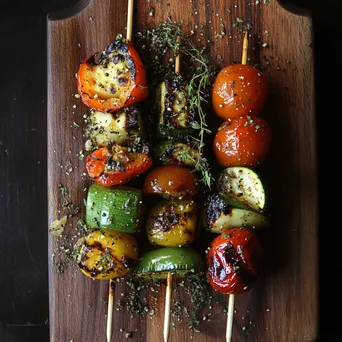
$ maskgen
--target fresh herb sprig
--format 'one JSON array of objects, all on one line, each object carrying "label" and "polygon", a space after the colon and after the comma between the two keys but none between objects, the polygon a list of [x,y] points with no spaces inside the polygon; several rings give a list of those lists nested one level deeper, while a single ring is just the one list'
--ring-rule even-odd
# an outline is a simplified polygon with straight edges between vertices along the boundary
[{"label": "fresh herb sprig", "polygon": [[182,55],[186,56],[192,66],[185,69],[189,72],[183,72],[182,78],[188,82],[188,86],[187,90],[191,109],[198,112],[199,122],[195,122],[193,128],[198,129],[198,137],[191,137],[198,142],[199,157],[196,163],[195,170],[201,173],[202,177],[201,181],[210,188],[213,180],[208,160],[201,153],[205,144],[205,135],[211,133],[206,122],[206,116],[203,107],[207,102],[206,95],[206,91],[211,84],[211,80],[216,72],[216,67],[211,61],[209,56],[205,51],[205,47],[197,47],[188,36],[181,31],[181,24],[173,22],[162,22],[156,27],[152,29],[147,28],[137,34],[138,41],[142,49],[146,50],[146,54],[153,78],[152,83],[157,83],[166,78],[171,77],[176,78],[181,76],[174,74],[174,59],[170,59],[167,63],[164,63],[165,56],[170,50],[175,58],[181,50]]}]

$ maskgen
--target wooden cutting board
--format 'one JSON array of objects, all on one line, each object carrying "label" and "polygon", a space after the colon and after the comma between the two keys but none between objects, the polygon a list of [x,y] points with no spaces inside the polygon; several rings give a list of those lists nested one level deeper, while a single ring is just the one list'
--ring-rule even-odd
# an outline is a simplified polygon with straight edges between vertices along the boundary
[{"label": "wooden cutting board", "polygon": [[[311,46],[312,32],[312,19],[287,12],[274,0],[264,2],[229,0],[172,0],[136,0],[134,13],[135,33],[147,23],[151,25],[164,21],[184,19],[183,30],[187,33],[204,23],[206,39],[211,38],[215,43],[207,43],[212,55],[221,66],[241,60],[242,36],[235,26],[238,18],[252,24],[249,54],[251,62],[266,66],[265,73],[271,89],[265,115],[274,131],[272,158],[267,167],[272,186],[272,210],[273,224],[267,235],[267,272],[256,288],[236,299],[233,333],[233,341],[298,342],[314,341],[317,337],[318,324],[317,285],[318,275],[317,242],[317,177],[315,139],[315,115],[313,105],[313,55]],[[79,214],[67,223],[66,233],[76,241],[75,228],[77,219],[84,218],[85,210],[83,202],[89,182],[85,176],[85,163],[78,158],[79,150],[84,150],[83,116],[87,109],[73,94],[77,93],[75,74],[82,59],[95,52],[100,51],[114,39],[119,32],[125,34],[127,4],[125,0],[82,0],[74,9],[48,16],[48,182],[49,224],[54,220],[63,216],[62,199],[58,189],[59,183],[69,189],[69,198],[81,208]],[[84,276],[73,267],[67,268],[63,274],[58,274],[55,264],[60,260],[58,249],[65,241],[50,236],[49,245],[50,265],[49,269],[51,342],[89,342],[106,341],[106,323],[108,282],[94,281]],[[163,311],[163,295],[159,294],[159,311],[152,319],[132,317],[124,310],[114,312],[113,341],[126,341],[125,333],[132,332],[131,341],[162,341]],[[226,320],[221,311],[228,299],[220,295],[214,306],[210,321],[203,322],[200,333],[192,334],[184,324],[183,329],[171,330],[170,341],[224,341]],[[225,25],[226,35],[215,39],[216,34],[221,32],[221,23]],[[116,298],[126,290],[121,283],[116,289]],[[154,17],[149,15],[151,6],[154,10]]]}]

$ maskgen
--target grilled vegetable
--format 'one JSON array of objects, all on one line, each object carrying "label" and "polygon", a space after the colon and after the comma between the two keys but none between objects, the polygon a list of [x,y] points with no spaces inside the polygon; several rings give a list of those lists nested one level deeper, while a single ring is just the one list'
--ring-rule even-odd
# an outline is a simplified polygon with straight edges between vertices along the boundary
[{"label": "grilled vegetable", "polygon": [[266,199],[264,187],[258,175],[253,170],[243,167],[232,167],[224,170],[218,179],[217,188],[220,194],[225,198],[228,203],[234,207],[249,209],[259,212],[262,212],[265,208],[265,199]]},{"label": "grilled vegetable", "polygon": [[145,145],[140,153],[131,149],[131,148],[115,145],[110,149],[104,147],[94,151],[90,156],[88,154],[86,166],[89,176],[95,180],[98,183],[104,186],[113,186],[126,183],[135,177],[144,172],[152,165],[152,161],[148,154],[148,149]]},{"label": "grilled vegetable", "polygon": [[197,142],[193,140],[186,138],[180,138],[178,139],[168,140],[158,143],[155,148],[154,153],[155,159],[160,163],[164,165],[173,165],[189,167],[194,168],[200,157],[200,154]]},{"label": "grilled vegetable", "polygon": [[142,195],[140,190],[129,188],[119,188],[121,187],[112,188],[104,187],[94,182],[90,187],[88,193],[86,211],[86,222],[88,228],[97,229],[104,229],[115,230],[129,233],[133,233],[139,231],[139,223],[141,211]]},{"label": "grilled vegetable", "polygon": [[164,195],[170,197],[176,197],[180,198],[186,196],[186,195],[191,196],[196,195],[199,191],[199,180],[195,173],[191,172],[189,169],[180,167],[172,166],[164,166],[155,168],[149,172],[144,181],[143,190],[146,193],[151,194],[155,194]]},{"label": "grilled vegetable", "polygon": [[173,80],[166,80],[161,82],[157,91],[157,99],[159,123],[157,133],[159,138],[165,138],[192,135],[194,132],[193,125],[195,122],[195,112],[191,110],[188,100],[186,96],[187,92],[187,86],[185,83]]},{"label": "grilled vegetable", "polygon": [[265,120],[259,117],[244,116],[227,120],[222,124],[216,134],[213,146],[217,161],[220,165],[225,167],[232,166],[245,166],[253,168],[265,160],[268,155],[270,149],[271,135],[271,129]]},{"label": "grilled vegetable", "polygon": [[253,66],[246,64],[235,64],[222,69],[217,76],[213,87],[212,96],[213,107],[217,115],[225,119],[246,115],[252,115],[257,116],[264,106],[267,96],[267,83],[261,71]]},{"label": "grilled vegetable", "polygon": [[191,244],[198,236],[197,224],[196,205],[194,201],[182,199],[182,200],[163,201],[157,204],[152,210],[147,222],[147,233],[150,243],[166,247],[179,247]]},{"label": "grilled vegetable", "polygon": [[136,107],[132,106],[131,107],[122,109],[115,114],[99,112],[99,111],[90,110],[87,120],[87,124],[85,134],[91,141],[94,146],[99,147],[110,146],[118,144],[123,146],[131,144],[135,144],[139,143],[143,136],[143,129],[139,110]]},{"label": "grilled vegetable", "polygon": [[144,100],[148,96],[148,91],[145,73],[142,62],[136,50],[130,42],[125,43],[118,40],[109,45],[102,53],[99,57],[95,54],[85,59],[80,66],[78,73],[78,91],[82,100],[86,105],[95,110],[103,112],[115,112],[124,107],[127,107]]},{"label": "grilled vegetable", "polygon": [[86,236],[79,255],[78,258],[78,264],[82,272],[89,277],[102,280],[112,279],[126,275],[131,267],[138,258],[138,245],[133,235],[111,230],[96,230]]},{"label": "grilled vegetable", "polygon": [[240,294],[249,290],[255,283],[259,274],[259,268],[262,261],[262,252],[261,245],[256,235],[246,229],[240,228],[236,228],[225,231],[214,239],[207,254],[207,277],[210,284],[214,289],[224,294]]},{"label": "grilled vegetable", "polygon": [[172,272],[176,278],[182,278],[191,273],[196,273],[203,269],[204,265],[201,255],[198,252],[191,248],[166,247],[150,251],[146,253],[139,259],[138,263],[134,266],[133,273],[136,277],[147,280],[166,279],[168,272]]},{"label": "grilled vegetable", "polygon": [[227,204],[225,200],[217,194],[213,194],[208,197],[205,203],[204,218],[205,228],[210,231],[214,233],[221,233],[226,229],[243,227],[253,229],[258,229],[267,227],[269,223],[266,217],[259,213],[249,210],[245,209],[233,208]]}]

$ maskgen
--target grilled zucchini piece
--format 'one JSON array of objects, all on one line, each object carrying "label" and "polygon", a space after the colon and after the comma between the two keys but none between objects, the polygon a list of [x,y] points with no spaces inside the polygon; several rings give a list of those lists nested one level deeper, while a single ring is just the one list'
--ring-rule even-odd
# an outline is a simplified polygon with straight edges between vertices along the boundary
[{"label": "grilled zucchini piece", "polygon": [[236,228],[247,228],[254,230],[265,228],[269,225],[268,219],[263,215],[248,209],[232,208],[222,197],[217,194],[211,194],[207,199],[205,203],[204,214],[204,227],[211,232],[221,234],[225,229]]},{"label": "grilled zucchini piece", "polygon": [[183,82],[172,80],[165,80],[158,85],[157,94],[158,120],[159,118],[157,134],[159,138],[163,138],[185,136],[194,134],[195,130],[193,126],[196,120],[195,112],[191,108],[187,96],[187,85]]},{"label": "grilled zucchini piece", "polygon": [[139,189],[119,187],[111,188],[102,186],[94,182],[90,187],[88,193],[86,211],[86,219],[87,227],[93,229],[104,229],[117,230],[122,232],[133,233],[139,231],[140,222],[142,192]]},{"label": "grilled zucchini piece", "polygon": [[163,201],[157,204],[152,210],[147,222],[147,233],[150,243],[166,247],[179,247],[188,245],[196,239],[198,234],[197,226],[196,203],[192,200],[184,200]]},{"label": "grilled zucchini piece", "polygon": [[196,273],[202,271],[204,267],[204,262],[201,255],[195,250],[191,248],[164,247],[166,248],[161,248],[147,252],[142,256],[134,267],[132,271],[135,277],[145,280],[153,280],[166,279],[169,272],[173,273],[175,277],[180,279],[186,277],[187,275]]},{"label": "grilled zucchini piece", "polygon": [[266,199],[264,186],[259,177],[253,170],[243,167],[229,167],[222,172],[217,183],[217,188],[219,192],[231,206],[244,209],[250,209],[259,212],[264,212]]},{"label": "grilled zucchini piece", "polygon": [[85,133],[87,138],[91,140],[93,146],[100,147],[109,147],[116,144],[125,146],[143,140],[143,126],[140,111],[134,106],[125,108],[114,114],[101,112],[93,110],[90,110],[87,119],[87,123]]},{"label": "grilled zucchini piece", "polygon": [[168,140],[161,142],[157,144],[154,150],[154,156],[157,161],[163,165],[169,165],[184,166],[194,168],[198,161],[200,157],[199,147],[197,142],[188,138],[177,138],[179,139]]}]

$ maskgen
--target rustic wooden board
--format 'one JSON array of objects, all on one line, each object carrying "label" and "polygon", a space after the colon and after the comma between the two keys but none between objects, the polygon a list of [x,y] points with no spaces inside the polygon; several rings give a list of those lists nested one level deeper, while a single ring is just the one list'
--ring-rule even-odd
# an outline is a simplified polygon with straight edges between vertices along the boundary
[{"label": "rustic wooden board", "polygon": [[[214,40],[214,44],[207,44],[220,65],[229,64],[240,59],[243,36],[232,26],[238,16],[253,25],[249,55],[252,63],[265,64],[264,55],[270,61],[265,73],[272,90],[265,115],[273,128],[274,134],[272,159],[267,166],[272,185],[272,203],[273,225],[266,237],[268,266],[265,276],[251,292],[237,297],[233,336],[233,341],[275,341],[298,342],[314,341],[317,337],[318,324],[317,289],[318,260],[317,255],[317,200],[315,130],[315,120],[313,104],[313,62],[311,44],[312,19],[287,12],[274,0],[267,4],[232,0],[156,1],[137,0],[135,8],[135,30],[142,28],[145,23],[152,24],[168,20],[169,13],[174,21],[184,19],[183,29],[187,32],[204,23],[206,37]],[[63,214],[61,197],[58,191],[58,183],[69,189],[71,198],[81,209],[78,219],[84,216],[83,202],[89,182],[84,175],[85,163],[79,160],[77,155],[84,147],[82,118],[87,108],[72,95],[76,93],[75,74],[82,58],[101,50],[120,33],[125,33],[127,5],[125,0],[88,0],[65,12],[48,16],[48,183],[49,223]],[[59,257],[56,251],[64,242],[50,237],[49,245],[50,265],[49,269],[51,342],[82,342],[105,341],[108,282],[91,281],[73,268],[68,268],[63,275],[57,274],[55,264]],[[114,313],[113,342],[126,341],[125,332],[133,331],[132,341],[162,341],[163,295],[159,297],[160,312],[152,319],[132,317],[124,310]],[[225,316],[221,313],[227,299],[221,295],[215,306],[210,322],[204,322],[201,333],[192,334],[186,327],[172,331],[170,341],[224,341],[225,331]],[[227,34],[221,39],[213,39],[220,30],[221,21],[225,24]],[[76,217],[68,225],[66,232],[74,236]],[[121,283],[116,290],[117,298],[125,290]],[[154,17],[149,16],[149,5],[155,9]],[[265,49],[261,45],[265,42],[269,43]],[[73,127],[76,121],[81,127]]]}]

